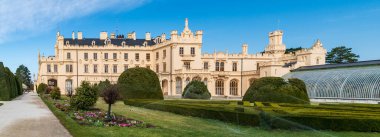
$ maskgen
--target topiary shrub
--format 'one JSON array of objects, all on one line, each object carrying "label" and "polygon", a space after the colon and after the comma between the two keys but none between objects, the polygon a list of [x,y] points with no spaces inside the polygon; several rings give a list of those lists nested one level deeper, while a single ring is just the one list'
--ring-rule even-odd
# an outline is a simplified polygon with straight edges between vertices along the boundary
[{"label": "topiary shrub", "polygon": [[57,87],[55,87],[51,90],[50,95],[52,99],[60,99],[61,97],[61,93],[59,88]]},{"label": "topiary shrub", "polygon": [[121,74],[118,79],[118,85],[120,89],[121,93],[121,94],[124,98],[125,99],[157,99],[162,100],[163,98],[163,94],[161,89],[159,80],[156,73],[149,69],[140,67],[135,67],[137,68],[132,68],[128,69]]},{"label": "topiary shrub", "polygon": [[102,92],[107,88],[112,85],[110,81],[107,79],[104,81],[100,81],[99,84],[96,85],[96,86],[98,89],[98,93],[102,98],[103,96],[104,95],[100,92]]},{"label": "topiary shrub", "polygon": [[186,86],[183,93],[182,94],[182,98],[191,99],[210,99],[211,97],[211,95],[207,88],[207,86],[202,82],[197,80],[193,80]]},{"label": "topiary shrub", "polygon": [[120,94],[119,93],[119,87],[118,89],[117,85],[111,85],[107,87],[102,91],[103,100],[108,104],[108,110],[107,117],[109,121],[111,118],[111,105],[115,103],[117,100],[121,98]]},{"label": "topiary shrub", "polygon": [[97,93],[97,88],[94,86],[90,85],[90,83],[85,81],[84,80],[81,84],[81,86],[76,89],[76,94],[71,98],[70,102],[70,106],[75,109],[78,110],[78,109],[87,110],[91,107],[96,103],[98,97]]},{"label": "topiary shrub", "polygon": [[40,83],[37,88],[37,93],[40,94],[44,94],[45,93],[47,88],[48,88],[48,85],[44,83]]},{"label": "topiary shrub", "polygon": [[296,103],[298,104],[309,103],[309,99],[306,92],[306,87],[302,80],[296,79],[289,80],[289,83],[287,82],[283,79],[279,77],[265,77],[257,80],[253,82],[246,92],[243,98],[243,101],[249,101],[253,102],[257,101],[262,102],[288,103]]}]

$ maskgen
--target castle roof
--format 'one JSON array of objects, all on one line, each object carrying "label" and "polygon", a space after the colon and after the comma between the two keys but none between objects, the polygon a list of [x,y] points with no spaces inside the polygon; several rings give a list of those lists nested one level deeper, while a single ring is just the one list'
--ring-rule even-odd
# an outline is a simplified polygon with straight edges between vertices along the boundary
[{"label": "castle roof", "polygon": [[319,65],[311,66],[304,66],[294,70],[292,71],[304,71],[311,70],[326,69],[343,68],[353,67],[357,67],[368,66],[380,65],[380,60],[371,60],[367,61],[361,61],[353,63],[334,64]]},{"label": "castle roof", "polygon": [[[121,46],[123,41],[125,41],[125,45],[132,46],[137,46],[135,45],[143,46],[144,42],[147,42],[147,46],[151,46],[156,44],[153,39],[151,40],[139,39],[133,40],[135,39],[122,38],[124,39],[110,39],[111,43],[111,44],[119,46]],[[74,45],[92,45],[92,41],[95,41],[95,45],[101,46],[105,45],[105,40],[102,40],[98,38],[84,38],[81,40],[69,38],[64,38],[64,43],[69,42],[69,44]]]}]

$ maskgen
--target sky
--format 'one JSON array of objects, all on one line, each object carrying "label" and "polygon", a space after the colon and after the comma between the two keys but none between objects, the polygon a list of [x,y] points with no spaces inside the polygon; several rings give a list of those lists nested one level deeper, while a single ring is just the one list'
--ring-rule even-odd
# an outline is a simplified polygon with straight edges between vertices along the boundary
[{"label": "sky", "polygon": [[72,31],[82,31],[84,37],[99,38],[99,31],[116,32],[122,35],[136,30],[137,38],[145,38],[145,33],[150,32],[155,37],[164,33],[169,34],[173,30],[183,31],[184,19],[188,18],[191,31],[203,30],[203,43],[202,52],[227,51],[231,53],[241,53],[241,45],[246,42],[249,46],[247,51],[252,54],[263,51],[268,43],[268,33],[278,29],[285,31],[283,40],[287,48],[298,47],[309,48],[319,38],[328,51],[337,46],[351,47],[353,52],[360,55],[360,60],[373,60],[380,59],[379,33],[380,29],[380,0],[233,0],[121,0],[32,0],[0,0],[0,60],[14,72],[20,64],[24,64],[31,70],[32,74],[38,74],[38,52],[45,56],[54,55],[54,46],[57,31],[66,37],[71,37]]}]

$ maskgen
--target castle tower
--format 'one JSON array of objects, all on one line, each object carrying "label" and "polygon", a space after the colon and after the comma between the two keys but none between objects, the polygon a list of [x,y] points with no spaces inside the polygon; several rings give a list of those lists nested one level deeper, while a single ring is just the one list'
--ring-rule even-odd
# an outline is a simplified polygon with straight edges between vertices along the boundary
[{"label": "castle tower", "polygon": [[285,53],[286,48],[285,44],[282,43],[282,39],[283,33],[281,30],[275,30],[277,31],[270,32],[269,35],[269,43],[265,49],[265,52],[268,53],[274,54],[275,53]]}]

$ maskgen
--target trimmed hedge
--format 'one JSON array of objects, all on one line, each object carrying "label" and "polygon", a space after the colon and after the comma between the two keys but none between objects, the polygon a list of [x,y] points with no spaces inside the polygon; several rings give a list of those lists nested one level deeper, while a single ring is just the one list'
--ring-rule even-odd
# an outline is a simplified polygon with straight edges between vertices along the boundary
[{"label": "trimmed hedge", "polygon": [[156,99],[163,100],[163,95],[160,84],[159,80],[156,73],[149,69],[140,67],[135,67],[137,68],[132,68],[128,69],[121,74],[118,79],[118,85],[122,94],[121,94],[124,98],[125,99]]},{"label": "trimmed hedge", "polygon": [[40,94],[44,94],[46,91],[48,87],[48,85],[44,83],[40,83],[37,88],[37,93]]},{"label": "trimmed hedge", "polygon": [[207,88],[207,86],[202,82],[197,80],[193,80],[186,86],[183,93],[182,94],[182,98],[193,99],[210,99],[211,97],[211,95]]},{"label": "trimmed hedge", "polygon": [[123,102],[127,105],[142,107],[157,110],[170,112],[187,116],[192,116],[204,118],[215,119],[227,122],[230,122],[242,125],[259,126],[266,129],[274,129],[321,130],[346,131],[375,132],[380,132],[380,109],[373,109],[376,108],[380,108],[380,105],[364,105],[367,107],[354,107],[357,106],[348,104],[348,107],[344,104],[335,105],[325,104],[318,106],[303,104],[275,103],[268,103],[254,102],[255,106],[251,106],[251,103],[246,101],[242,102],[232,101],[181,100],[167,100],[163,101],[147,100],[127,100]]},{"label": "trimmed hedge", "polygon": [[306,89],[305,83],[301,80],[297,79],[289,79],[289,83],[286,82],[283,78],[277,77],[264,77],[254,81],[250,86],[246,92],[243,98],[243,101],[248,101],[253,102],[257,101],[262,102],[288,103],[308,104],[310,102],[307,94]]},{"label": "trimmed hedge", "polygon": [[0,62],[0,100],[7,101],[11,100],[16,97],[22,94],[23,93],[22,88],[20,88],[21,83],[9,69],[10,68],[4,67],[4,66],[2,62]]}]

